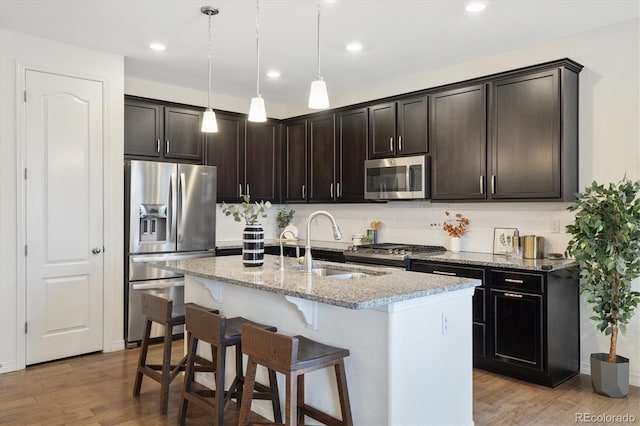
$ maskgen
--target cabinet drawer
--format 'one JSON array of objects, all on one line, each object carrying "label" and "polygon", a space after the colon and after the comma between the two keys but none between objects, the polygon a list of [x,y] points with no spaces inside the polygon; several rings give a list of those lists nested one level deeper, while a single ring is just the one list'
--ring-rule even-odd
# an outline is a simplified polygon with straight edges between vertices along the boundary
[{"label": "cabinet drawer", "polygon": [[542,275],[538,274],[533,274],[495,270],[491,270],[491,288],[499,288],[512,289],[540,293],[544,292],[544,280]]},{"label": "cabinet drawer", "polygon": [[412,261],[410,269],[413,271],[437,274],[440,275],[454,276],[477,279],[482,280],[482,285],[484,285],[485,272],[484,269],[480,268],[453,266],[437,263],[417,261]]}]

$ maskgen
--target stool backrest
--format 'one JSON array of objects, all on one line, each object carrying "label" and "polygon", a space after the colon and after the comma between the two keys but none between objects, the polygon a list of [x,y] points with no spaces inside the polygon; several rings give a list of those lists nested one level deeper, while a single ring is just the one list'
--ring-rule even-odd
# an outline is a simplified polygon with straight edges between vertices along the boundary
[{"label": "stool backrest", "polygon": [[187,304],[185,307],[185,324],[187,331],[191,333],[193,337],[211,344],[219,344],[225,335],[226,325],[226,317],[220,315],[216,312],[196,305],[191,305]]},{"label": "stool backrest", "polygon": [[158,323],[164,324],[171,318],[173,301],[169,299],[164,298],[147,293],[142,293],[142,313],[148,319]]},{"label": "stool backrest", "polygon": [[282,372],[289,371],[292,364],[297,361],[298,347],[298,339],[293,337],[262,329],[249,324],[242,325],[242,351],[254,359],[259,364],[267,366],[277,371]]}]

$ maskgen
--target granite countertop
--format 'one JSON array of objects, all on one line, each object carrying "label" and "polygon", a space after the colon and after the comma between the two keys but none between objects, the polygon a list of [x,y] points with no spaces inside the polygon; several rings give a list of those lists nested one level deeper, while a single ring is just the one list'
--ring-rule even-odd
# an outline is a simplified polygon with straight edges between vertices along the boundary
[{"label": "granite countertop", "polygon": [[280,256],[265,255],[265,262],[263,266],[254,268],[247,268],[242,265],[242,256],[230,256],[172,261],[154,264],[154,266],[189,275],[300,298],[352,309],[367,309],[405,300],[427,297],[436,294],[468,288],[480,285],[480,281],[466,278],[452,277],[406,271],[398,268],[359,266],[328,262],[314,262],[314,267],[324,267],[336,269],[346,269],[350,272],[363,272],[370,275],[360,278],[342,280],[325,276],[307,275],[304,271],[290,269],[300,266],[295,259],[285,258],[286,269],[281,271],[276,263]]},{"label": "granite countertop", "polygon": [[572,267],[578,264],[572,259],[555,260],[547,259],[523,259],[507,258],[503,255],[495,255],[486,253],[466,252],[459,252],[455,253],[448,251],[443,253],[431,254],[427,253],[411,255],[410,259],[415,260],[434,261],[447,263],[507,268],[547,272]]},{"label": "granite countertop", "polygon": [[[312,250],[313,248],[329,251],[343,252],[352,244],[344,240],[336,241],[326,241],[312,240],[311,242]],[[243,244],[241,240],[237,240],[233,241],[216,241],[216,249],[223,249],[242,248]],[[306,239],[299,239],[297,240],[286,240],[284,243],[285,246],[296,247],[296,246],[304,248],[306,244]],[[279,246],[280,241],[276,239],[264,239],[265,246]]]}]

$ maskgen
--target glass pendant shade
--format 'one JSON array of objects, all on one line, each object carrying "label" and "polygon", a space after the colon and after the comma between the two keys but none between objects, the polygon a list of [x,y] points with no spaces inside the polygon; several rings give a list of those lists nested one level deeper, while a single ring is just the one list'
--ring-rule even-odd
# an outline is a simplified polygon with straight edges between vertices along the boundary
[{"label": "glass pendant shade", "polygon": [[247,119],[252,122],[265,122],[267,118],[266,117],[266,113],[264,99],[259,95],[251,99],[249,114]]},{"label": "glass pendant shade", "polygon": [[207,108],[204,113],[201,127],[201,131],[207,133],[214,133],[218,132],[218,128],[216,118],[215,112],[211,108]]},{"label": "glass pendant shade", "polygon": [[311,109],[325,109],[330,107],[327,89],[326,84],[322,77],[318,76],[316,80],[312,81],[311,86],[309,97],[308,107]]}]

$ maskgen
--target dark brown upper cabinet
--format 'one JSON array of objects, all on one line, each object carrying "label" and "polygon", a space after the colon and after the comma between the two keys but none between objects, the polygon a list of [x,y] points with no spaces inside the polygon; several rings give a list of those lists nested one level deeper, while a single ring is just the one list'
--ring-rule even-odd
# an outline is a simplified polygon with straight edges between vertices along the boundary
[{"label": "dark brown upper cabinet", "polygon": [[427,124],[427,96],[418,96],[371,106],[369,108],[369,132],[368,155],[370,159],[420,154],[428,152]]},{"label": "dark brown upper cabinet", "polygon": [[200,131],[202,112],[199,108],[180,107],[146,100],[125,97],[124,132],[124,152],[127,157],[132,158],[165,160],[163,159],[178,160],[193,163],[202,163],[204,134]]},{"label": "dark brown upper cabinet", "polygon": [[309,173],[308,180],[309,184],[308,191],[308,201],[313,202],[333,202],[336,198],[338,189],[337,187],[335,169],[336,160],[335,137],[335,118],[333,114],[327,115],[323,114],[317,117],[313,117],[307,120],[308,144],[308,167]]},{"label": "dark brown upper cabinet", "polygon": [[430,95],[430,108],[429,137],[432,159],[432,200],[462,199],[486,199],[486,148],[487,144],[486,131],[486,90],[483,84],[476,85],[437,92]]},{"label": "dark brown upper cabinet", "polygon": [[275,121],[269,120],[264,123],[246,122],[246,133],[244,155],[244,194],[249,195],[251,200],[279,202],[279,181],[281,164],[280,159],[280,139],[279,124]]},{"label": "dark brown upper cabinet", "polygon": [[578,131],[578,73],[582,67],[568,60],[564,65],[542,70],[539,69],[491,82],[489,141],[489,197],[493,199],[554,199],[573,200],[577,191]]},{"label": "dark brown upper cabinet", "polygon": [[307,133],[305,120],[300,120],[285,124],[284,129],[284,192],[283,197],[285,203],[294,202],[307,202]]},{"label": "dark brown upper cabinet", "polygon": [[367,157],[368,116],[366,107],[352,110],[342,111],[336,114],[336,165],[337,181],[336,196],[338,201],[359,202],[364,202],[364,163]]},{"label": "dark brown upper cabinet", "polygon": [[216,113],[218,133],[207,133],[205,141],[205,165],[217,166],[217,201],[240,202],[240,196],[244,191],[244,153],[245,131],[245,119],[239,116]]}]

